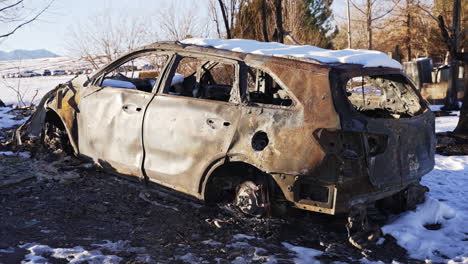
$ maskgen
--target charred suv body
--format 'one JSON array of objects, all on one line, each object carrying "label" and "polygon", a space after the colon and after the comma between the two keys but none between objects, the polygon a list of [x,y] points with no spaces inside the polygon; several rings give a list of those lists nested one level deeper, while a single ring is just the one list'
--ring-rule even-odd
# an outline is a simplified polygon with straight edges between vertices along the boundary
[{"label": "charred suv body", "polygon": [[[287,56],[268,56],[186,43],[159,42],[131,52],[102,68],[89,78],[80,77],[58,87],[47,94],[29,123],[28,132],[34,135],[45,134],[52,127],[66,131],[71,146],[76,155],[92,159],[96,164],[115,173],[135,176],[182,192],[203,200],[234,199],[243,212],[257,214],[276,198],[297,208],[329,214],[347,213],[354,206],[373,202],[399,194],[409,195],[408,190],[433,168],[435,146],[434,117],[419,93],[398,67],[368,66],[359,63],[321,62],[316,59]],[[138,71],[137,64],[152,65],[149,71]]]}]

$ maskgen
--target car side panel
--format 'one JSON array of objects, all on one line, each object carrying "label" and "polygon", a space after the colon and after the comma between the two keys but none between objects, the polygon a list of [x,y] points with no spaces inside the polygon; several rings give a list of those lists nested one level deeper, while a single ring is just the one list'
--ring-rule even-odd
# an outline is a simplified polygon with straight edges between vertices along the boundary
[{"label": "car side panel", "polygon": [[142,132],[141,128],[145,108],[153,96],[153,94],[129,89],[106,87],[102,88],[92,86],[87,88],[80,101],[80,113],[78,116],[80,154],[90,157],[97,163],[107,169],[118,173],[142,177],[141,165],[143,160]]},{"label": "car side panel", "polygon": [[[247,105],[243,106],[241,119],[238,130],[237,140],[230,151],[230,156],[239,156],[261,169],[270,173],[283,173],[299,175],[311,174],[322,161],[324,153],[314,138],[312,133],[319,128],[340,128],[339,118],[334,108],[328,78],[328,69],[324,68],[314,69],[310,64],[306,65],[299,63],[295,65],[272,63],[267,62],[257,65],[251,65],[276,75],[275,79],[288,89],[290,95],[296,98],[295,106],[283,107],[264,105],[253,106]],[[263,151],[255,151],[252,146],[252,139],[257,131],[263,131],[268,135],[269,143]]]},{"label": "car side panel", "polygon": [[236,104],[185,97],[158,94],[148,107],[143,128],[145,153],[144,169],[147,175],[151,180],[189,194],[198,196],[199,179],[205,170],[216,160],[224,159],[236,129],[240,115],[240,107]]}]

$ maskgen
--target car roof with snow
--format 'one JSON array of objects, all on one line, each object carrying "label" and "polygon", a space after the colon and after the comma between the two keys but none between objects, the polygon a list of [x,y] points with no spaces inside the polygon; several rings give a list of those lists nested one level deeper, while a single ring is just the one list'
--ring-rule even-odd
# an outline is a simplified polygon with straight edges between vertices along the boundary
[{"label": "car roof with snow", "polygon": [[286,58],[316,64],[332,66],[347,64],[348,65],[358,65],[365,68],[376,68],[380,67],[398,69],[402,69],[401,64],[384,53],[379,51],[359,49],[330,50],[308,45],[288,45],[275,42],[262,42],[254,40],[238,39],[212,39],[193,38],[187,39],[180,42],[157,42],[143,48],[155,48],[165,46],[168,48],[181,48],[189,50],[210,53],[243,59],[249,54],[261,56],[266,56]]}]

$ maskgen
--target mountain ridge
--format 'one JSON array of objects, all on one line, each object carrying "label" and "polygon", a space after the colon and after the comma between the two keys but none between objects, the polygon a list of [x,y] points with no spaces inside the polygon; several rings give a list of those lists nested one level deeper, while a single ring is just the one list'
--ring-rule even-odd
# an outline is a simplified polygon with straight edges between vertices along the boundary
[{"label": "mountain ridge", "polygon": [[17,50],[9,51],[11,52],[0,51],[0,60],[17,60],[45,58],[54,57],[58,57],[60,56],[56,54],[45,49],[30,50],[18,49]]}]

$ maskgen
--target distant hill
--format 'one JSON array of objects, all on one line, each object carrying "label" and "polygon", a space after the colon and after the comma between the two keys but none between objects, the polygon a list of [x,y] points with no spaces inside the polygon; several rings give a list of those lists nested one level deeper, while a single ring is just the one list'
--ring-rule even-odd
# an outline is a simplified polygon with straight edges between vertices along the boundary
[{"label": "distant hill", "polygon": [[0,60],[10,60],[29,59],[45,58],[54,57],[58,57],[59,55],[53,53],[47,50],[43,49],[40,49],[36,50],[15,50],[8,52],[0,51]]}]

